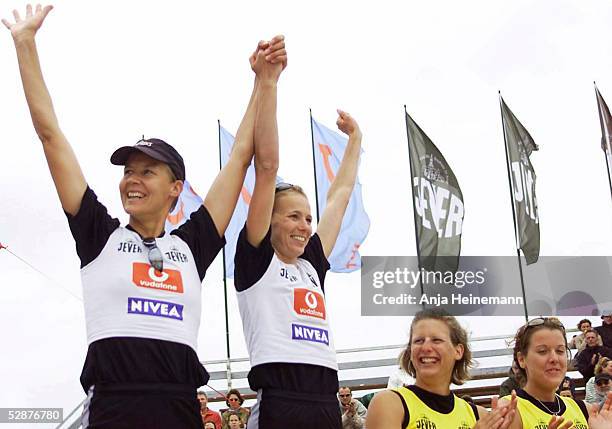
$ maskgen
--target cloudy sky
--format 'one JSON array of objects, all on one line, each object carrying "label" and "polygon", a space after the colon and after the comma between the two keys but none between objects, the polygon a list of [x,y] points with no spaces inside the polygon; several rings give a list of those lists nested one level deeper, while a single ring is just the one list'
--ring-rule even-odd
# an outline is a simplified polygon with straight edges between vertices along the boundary
[{"label": "cloudy sky", "polygon": [[[612,12],[609,2],[553,0],[532,1],[332,2],[192,2],[142,1],[100,3],[58,0],[37,38],[43,70],[62,127],[78,157],[87,180],[113,215],[126,222],[117,191],[122,171],[107,161],[114,148],[137,141],[141,135],[162,137],[179,149],[186,161],[188,179],[202,196],[218,172],[217,119],[231,132],[236,130],[249,97],[253,78],[247,59],[258,41],[282,32],[286,37],[290,63],[279,83],[279,131],[281,139],[281,177],[304,186],[314,202],[308,107],[317,119],[333,128],[337,106],[351,112],[361,125],[364,136],[360,175],[364,201],[373,225],[361,251],[363,255],[415,255],[415,246],[403,105],[441,150],[459,179],[465,202],[463,255],[514,255],[515,249],[497,90],[541,147],[531,158],[537,173],[537,193],[540,212],[542,255],[612,255],[612,207],[603,154],[599,146],[600,132],[592,81],[612,101],[612,42],[608,31]],[[73,408],[84,397],[78,379],[86,351],[86,344],[77,255],[25,104],[10,33],[0,30],[0,103],[2,159],[0,171],[0,242],[43,272],[44,277],[5,251],[0,251],[0,267],[3,274],[0,318],[2,341],[0,407],[31,406]],[[409,321],[402,318],[360,317],[359,274],[331,275],[327,283],[328,302],[338,349],[373,345],[398,344],[404,341]],[[203,320],[198,353],[202,361],[225,357],[221,262],[219,257],[204,280]],[[512,332],[521,319],[472,319],[463,320],[475,336]],[[231,355],[246,356],[235,298],[230,294]],[[3,1],[0,16],[10,18],[12,8],[25,9],[24,1]]]}]

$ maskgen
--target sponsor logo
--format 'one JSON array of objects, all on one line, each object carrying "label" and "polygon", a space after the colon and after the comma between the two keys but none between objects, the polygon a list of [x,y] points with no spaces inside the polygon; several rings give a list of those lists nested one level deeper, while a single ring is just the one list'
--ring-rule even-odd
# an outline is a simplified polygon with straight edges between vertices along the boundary
[{"label": "sponsor logo", "polygon": [[439,238],[449,238],[457,236],[461,234],[464,211],[464,207],[460,198],[445,187],[439,184],[442,180],[435,182],[422,177],[414,177],[413,180],[415,207],[417,214],[421,217],[421,221],[424,228],[436,231]]},{"label": "sponsor logo", "polygon": [[128,313],[146,315],[169,318],[179,320],[183,320],[183,305],[169,302],[133,297],[128,297]]},{"label": "sponsor logo", "polygon": [[329,336],[327,330],[303,325],[296,324],[292,324],[292,339],[297,340],[301,340],[325,344],[329,346]]},{"label": "sponsor logo", "polygon": [[147,141],[141,140],[134,145],[137,146],[144,146],[151,147],[152,145],[152,143]]},{"label": "sponsor logo", "polygon": [[171,247],[169,252],[164,253],[167,258],[175,262],[185,263],[189,261],[188,260],[187,255],[181,252],[180,251],[177,247],[173,246],[174,247]]},{"label": "sponsor logo", "polygon": [[311,282],[314,286],[314,287],[318,288],[319,286],[319,285],[315,278],[309,273],[307,273],[307,275]]},{"label": "sponsor logo", "polygon": [[436,157],[432,154],[427,154],[419,159],[424,166],[423,175],[430,181],[442,182],[448,185],[448,172],[445,166],[445,163]]},{"label": "sponsor logo", "polygon": [[470,429],[473,427],[465,421],[462,421],[458,427],[456,428],[459,429]]},{"label": "sponsor logo", "polygon": [[297,276],[294,275],[289,273],[289,272],[285,267],[281,267],[280,272],[280,276],[290,281],[291,282],[295,282],[298,280]]},{"label": "sponsor logo", "polygon": [[302,288],[294,288],[294,309],[297,314],[307,316],[314,317],[322,319],[326,319],[326,314],[324,297],[317,292]]},{"label": "sponsor logo", "polygon": [[431,421],[427,416],[423,415],[416,420],[415,424],[415,428],[418,429],[437,429],[437,427],[434,422]]},{"label": "sponsor logo", "polygon": [[117,249],[118,252],[127,253],[142,253],[142,248],[134,241],[130,239],[124,242],[120,242],[119,245]]},{"label": "sponsor logo", "polygon": [[146,263],[135,262],[133,265],[133,274],[132,279],[134,284],[139,287],[168,291],[168,292],[183,293],[183,285],[180,271],[168,269],[164,269],[161,273],[157,272],[153,267]]}]

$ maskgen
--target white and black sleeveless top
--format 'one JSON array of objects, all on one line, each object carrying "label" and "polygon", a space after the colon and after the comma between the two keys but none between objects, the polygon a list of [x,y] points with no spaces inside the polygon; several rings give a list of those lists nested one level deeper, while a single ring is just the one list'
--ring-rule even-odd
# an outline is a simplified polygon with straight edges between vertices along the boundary
[{"label": "white and black sleeveless top", "polygon": [[253,390],[268,387],[305,392],[335,393],[337,389],[337,365],[334,344],[325,302],[324,281],[329,264],[324,254],[320,240],[316,234],[311,237],[304,251],[295,264],[285,263],[277,257],[271,245],[269,232],[257,249],[248,243],[245,226],[240,233],[236,247],[235,266],[235,283],[244,332],[252,369],[248,379]]},{"label": "white and black sleeveless top", "polygon": [[164,258],[163,273],[156,273],[148,263],[148,250],[142,243],[142,237],[130,227],[121,227],[117,219],[111,218],[92,190],[88,188],[83,197],[79,211],[75,216],[67,215],[80,260],[87,335],[89,347],[80,382],[85,390],[95,383],[178,383],[199,386],[207,382],[208,374],[199,362],[196,352],[201,312],[201,283],[208,267],[224,244],[208,212],[203,206],[191,216],[190,220],[174,231],[156,238],[156,243]]}]

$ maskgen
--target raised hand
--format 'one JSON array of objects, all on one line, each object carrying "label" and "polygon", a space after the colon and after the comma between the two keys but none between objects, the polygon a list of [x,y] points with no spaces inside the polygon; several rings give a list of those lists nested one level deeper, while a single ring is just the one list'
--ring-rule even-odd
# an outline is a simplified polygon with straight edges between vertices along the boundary
[{"label": "raised hand", "polygon": [[285,69],[287,65],[287,53],[285,48],[284,35],[277,35],[270,40],[269,44],[264,52],[266,56],[265,59],[271,63],[274,64],[280,63],[283,66],[281,71]]},{"label": "raised hand", "polygon": [[608,429],[612,427],[612,392],[608,392],[606,400],[603,405],[599,408],[595,407],[589,410],[589,416],[588,423],[590,429]]},{"label": "raised hand", "polygon": [[551,420],[548,423],[548,429],[568,429],[572,427],[573,425],[573,421],[571,420],[565,420],[563,417],[559,416],[552,416]]},{"label": "raised hand", "polygon": [[348,136],[361,136],[361,132],[357,123],[353,117],[348,113],[338,109],[337,112],[339,116],[336,122],[338,129]]},{"label": "raised hand", "polygon": [[259,52],[268,48],[269,44],[269,42],[261,40],[260,40],[255,50],[251,55],[249,58],[249,62],[252,70],[256,73],[255,66],[257,58]]},{"label": "raised hand", "polygon": [[260,41],[256,50],[250,57],[250,61],[252,69],[260,80],[265,81],[277,82],[281,73],[286,66],[287,62],[287,57],[284,40],[284,36],[276,36],[268,42]]},{"label": "raised hand", "polygon": [[32,5],[28,4],[26,7],[26,15],[23,20],[17,10],[13,10],[13,15],[16,23],[12,23],[5,19],[0,20],[10,30],[12,35],[15,40],[26,37],[34,37],[36,33],[41,26],[49,12],[53,9],[53,6],[48,5],[43,8],[40,4],[37,4],[34,13],[32,9]]}]

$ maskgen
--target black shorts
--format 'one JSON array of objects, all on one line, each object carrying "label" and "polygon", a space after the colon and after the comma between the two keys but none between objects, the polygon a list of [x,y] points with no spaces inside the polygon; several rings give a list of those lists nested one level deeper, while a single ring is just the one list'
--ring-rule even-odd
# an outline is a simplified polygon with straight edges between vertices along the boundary
[{"label": "black shorts", "polygon": [[293,429],[342,429],[341,417],[338,399],[335,394],[319,394],[311,393],[307,394],[273,389],[262,389],[258,391],[257,404],[253,408],[247,424],[248,429]]},{"label": "black shorts", "polygon": [[82,418],[83,429],[203,429],[203,424],[200,412],[200,406],[196,396],[196,389],[190,386],[158,383],[154,384],[120,384],[91,386],[84,407]]}]

